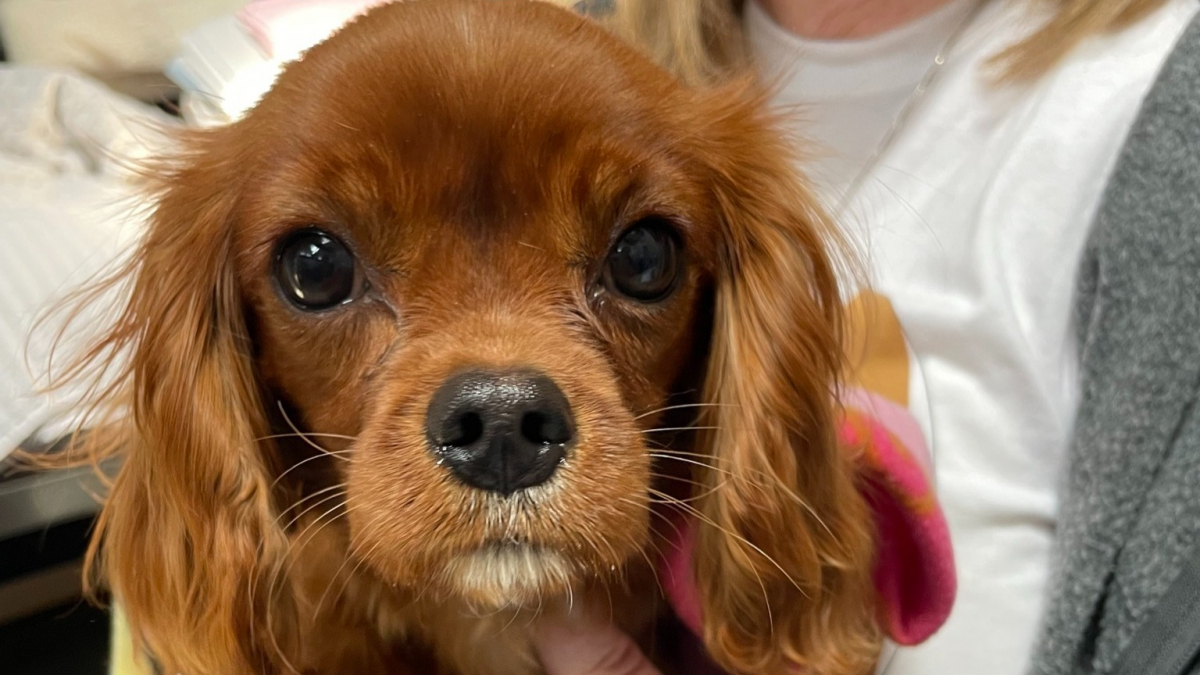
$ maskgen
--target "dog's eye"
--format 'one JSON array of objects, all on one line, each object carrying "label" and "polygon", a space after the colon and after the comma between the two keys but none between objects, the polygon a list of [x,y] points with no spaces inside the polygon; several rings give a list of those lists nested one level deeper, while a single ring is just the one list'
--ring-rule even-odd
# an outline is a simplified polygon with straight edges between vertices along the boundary
[{"label": "dog's eye", "polygon": [[339,239],[319,229],[305,229],[293,234],[282,243],[276,261],[275,273],[281,290],[286,297],[299,308],[310,311],[319,311],[347,302],[358,296],[362,286],[361,275],[353,255]]},{"label": "dog's eye", "polygon": [[652,217],[637,222],[623,233],[609,254],[605,270],[605,280],[610,288],[623,295],[642,302],[654,302],[664,299],[673,289],[678,273],[678,242],[670,226],[664,219]]}]

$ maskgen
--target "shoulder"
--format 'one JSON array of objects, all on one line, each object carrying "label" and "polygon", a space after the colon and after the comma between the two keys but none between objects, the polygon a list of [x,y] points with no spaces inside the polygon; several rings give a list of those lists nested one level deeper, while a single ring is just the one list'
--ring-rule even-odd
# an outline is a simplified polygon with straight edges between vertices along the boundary
[{"label": "shoulder", "polygon": [[[1200,12],[1198,0],[1165,0],[1161,7],[1123,30],[1095,36],[1083,43],[1033,85],[1016,87],[1015,94],[1001,87],[993,94],[995,107],[1005,111],[1022,134],[1034,133],[1047,153],[1088,157],[1098,190],[1112,170],[1123,144],[1153,87],[1168,71],[1167,62],[1189,61],[1194,68],[1200,57],[1200,35],[1195,27],[1195,18]],[[995,21],[1000,26],[983,56],[995,54],[1000,48],[1026,36],[1031,27],[1028,17],[1015,3],[1007,4]]]},{"label": "shoulder", "polygon": [[[1177,39],[1144,98],[1109,178],[1087,243],[1078,278],[1076,312],[1086,384],[1114,381],[1114,363],[1157,362],[1159,378],[1178,380],[1184,390],[1193,385],[1189,372],[1200,358],[1200,344],[1194,338],[1200,327],[1200,224],[1200,19],[1193,18]],[[1163,387],[1150,387],[1140,393],[1161,393]],[[1144,375],[1148,370],[1141,366],[1135,370]],[[1086,405],[1090,387],[1083,390]],[[1125,392],[1126,398],[1141,389]]]},{"label": "shoulder", "polygon": [[1192,18],[1163,64],[1142,103],[1107,186],[1089,246],[1095,274],[1104,273],[1104,278],[1091,279],[1093,293],[1100,282],[1137,284],[1142,292],[1161,297],[1174,280],[1194,289],[1169,302],[1198,302],[1193,282],[1200,282],[1200,18]]},{"label": "shoulder", "polygon": [[[1120,163],[1110,185],[1110,194],[1119,204],[1127,193],[1164,198],[1170,197],[1175,188],[1200,183],[1200,121],[1200,18],[1193,18],[1176,43],[1145,98],[1127,140]],[[1173,194],[1178,206],[1195,203],[1197,193]]]},{"label": "shoulder", "polygon": [[1200,73],[1200,15],[1193,14],[1191,20],[1178,39],[1161,71],[1145,108],[1149,116],[1155,114],[1161,106],[1168,105],[1171,112],[1193,115],[1200,107],[1200,100],[1193,95],[1200,90],[1200,81],[1197,77]]}]

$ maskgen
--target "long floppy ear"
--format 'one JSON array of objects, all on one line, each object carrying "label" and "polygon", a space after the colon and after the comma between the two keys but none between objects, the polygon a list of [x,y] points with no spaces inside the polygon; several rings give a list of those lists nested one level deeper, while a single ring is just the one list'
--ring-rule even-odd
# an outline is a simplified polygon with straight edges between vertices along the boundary
[{"label": "long floppy ear", "polygon": [[707,646],[720,665],[736,673],[801,672],[830,675],[870,672],[881,645],[871,577],[874,544],[870,513],[856,487],[853,463],[837,446],[836,396],[843,360],[836,235],[798,173],[781,128],[767,112],[758,87],[742,81],[709,96],[717,110],[708,110],[715,150],[710,153],[724,242],[715,284],[714,324],[704,400],[717,404],[706,409],[707,446],[714,468],[703,473],[693,562]]},{"label": "long floppy ear", "polygon": [[108,331],[65,374],[69,379],[115,371],[107,386],[93,388],[100,408],[115,411],[104,426],[87,431],[83,445],[96,457],[116,448],[125,458],[103,508],[88,560],[122,606],[135,637],[169,673],[196,675],[278,672],[279,651],[268,646],[287,622],[278,616],[288,608],[288,594],[265,578],[278,568],[287,547],[282,531],[275,525],[268,472],[259,440],[269,432],[251,360],[251,347],[233,268],[236,256],[231,244],[236,167],[221,157],[227,138],[209,133],[188,138],[187,153],[151,173],[158,199],[143,241],[127,266],[105,285],[125,287],[129,300]]}]

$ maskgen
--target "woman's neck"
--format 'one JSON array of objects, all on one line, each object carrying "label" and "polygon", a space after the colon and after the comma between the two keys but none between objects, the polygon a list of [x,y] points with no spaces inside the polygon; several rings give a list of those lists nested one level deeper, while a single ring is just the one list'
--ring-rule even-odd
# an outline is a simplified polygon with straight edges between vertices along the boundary
[{"label": "woman's neck", "polygon": [[947,4],[953,0],[756,0],[773,20],[782,28],[800,37],[824,40],[838,40],[867,38],[900,27],[926,15]]}]

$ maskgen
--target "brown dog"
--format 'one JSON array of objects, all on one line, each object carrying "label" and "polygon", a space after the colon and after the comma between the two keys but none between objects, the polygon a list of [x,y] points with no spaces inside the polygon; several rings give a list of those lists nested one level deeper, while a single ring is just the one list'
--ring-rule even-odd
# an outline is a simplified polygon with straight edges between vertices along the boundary
[{"label": "brown dog", "polygon": [[94,551],[103,575],[147,649],[171,675],[430,672],[488,675],[539,673],[526,636],[533,621],[570,608],[610,615],[670,668],[688,669],[653,650],[650,629],[665,612],[655,576],[664,537],[679,517],[696,520],[695,578],[705,617],[704,643],[723,668],[741,673],[860,673],[872,667],[881,641],[871,580],[872,528],[849,461],[836,449],[833,391],[841,367],[839,298],[828,226],[806,189],[759,89],[747,81],[708,90],[687,89],[590,20],[538,2],[423,0],[374,9],[290,66],[259,105],[235,125],[189,135],[184,152],[156,169],[157,204],[147,236],[124,275],[132,294],[117,324],[72,372],[80,378],[123,354],[125,366],[96,399],[116,415],[92,436],[96,456],[117,445],[127,456],[103,513]]}]

